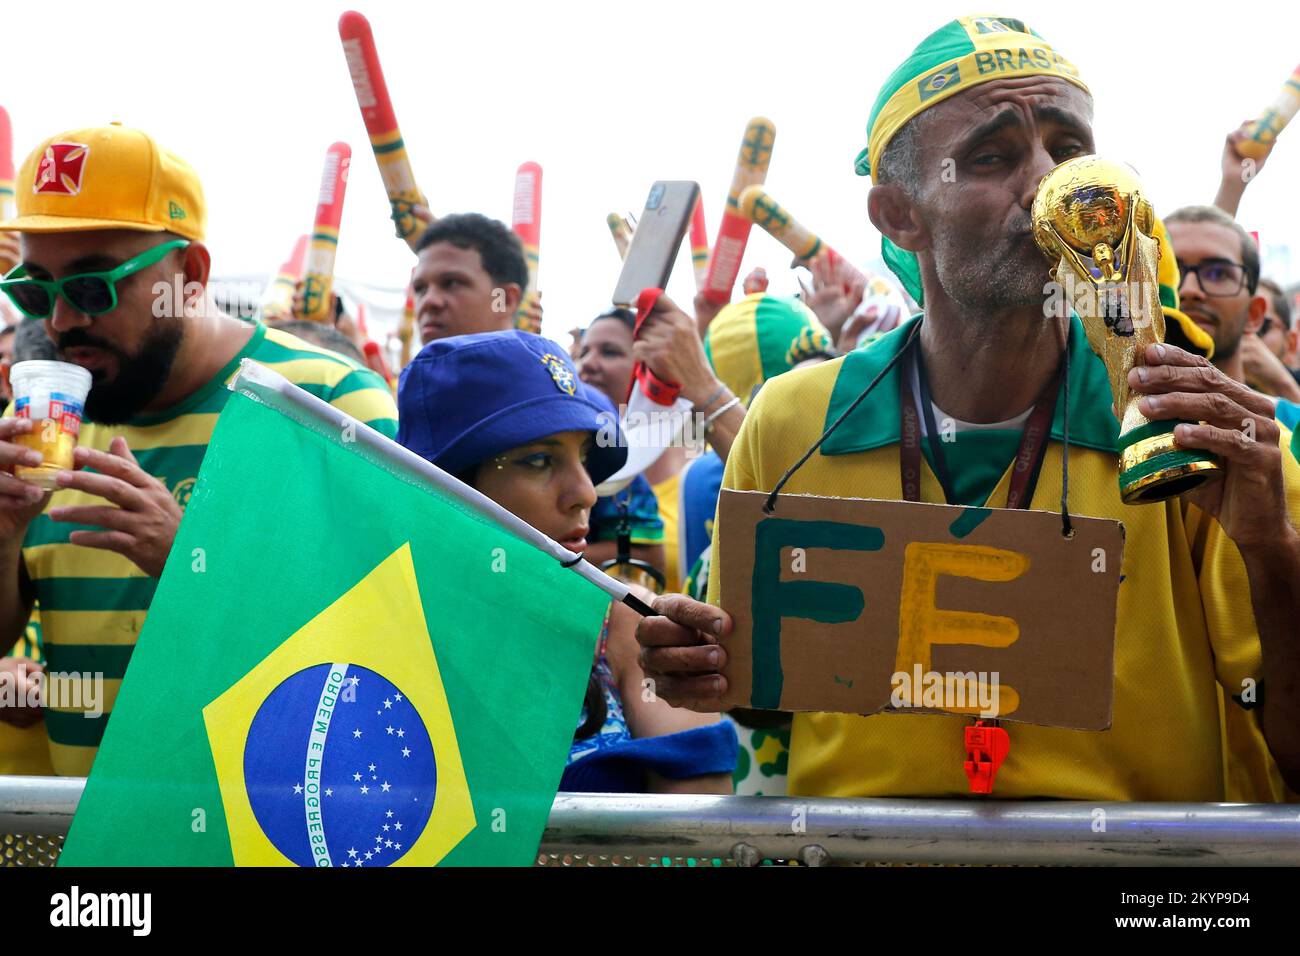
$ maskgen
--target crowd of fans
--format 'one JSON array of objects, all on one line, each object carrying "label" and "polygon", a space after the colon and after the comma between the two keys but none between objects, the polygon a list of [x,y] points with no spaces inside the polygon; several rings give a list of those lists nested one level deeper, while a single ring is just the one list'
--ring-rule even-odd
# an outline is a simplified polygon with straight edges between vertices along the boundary
[{"label": "crowd of fans", "polygon": [[[882,315],[827,257],[799,263],[807,282],[800,297],[769,295],[762,275],[746,282],[754,290],[719,308],[698,297],[689,310],[660,295],[639,328],[629,309],[602,311],[564,345],[520,329],[529,272],[520,241],[506,225],[471,211],[426,221],[410,283],[421,350],[396,377],[367,357],[365,337],[340,301],[328,323],[290,315],[226,316],[207,293],[174,315],[158,317],[149,292],[156,281],[210,284],[201,188],[194,170],[143,132],[104,128],[57,134],[38,145],[18,176],[19,216],[0,231],[0,267],[65,285],[43,303],[16,297],[0,335],[0,380],[14,363],[46,357],[85,365],[95,377],[73,472],[52,495],[12,476],[29,451],[15,442],[32,424],[9,413],[0,423],[0,645],[0,673],[21,686],[42,669],[104,677],[102,715],[0,703],[0,773],[88,773],[225,394],[221,387],[241,357],[256,359],[447,470],[570,549],[629,582],[659,614],[643,619],[615,604],[605,620],[584,701],[574,701],[575,736],[562,790],[945,797],[964,793],[958,717],[721,712],[729,616],[717,606],[715,512],[721,488],[767,490],[819,437],[842,393],[884,373],[878,405],[867,401],[787,488],[794,493],[900,500],[897,356],[927,375],[935,413],[957,424],[945,485],[928,445],[919,500],[1000,507],[1025,420],[1063,350],[1080,345],[1070,321],[1044,318],[1045,260],[1026,235],[1035,186],[1056,163],[1093,152],[1091,94],[1054,66],[979,79],[892,129],[872,120],[870,211],[924,323],[913,344],[916,316]],[[1132,383],[1163,416],[1204,423],[1179,434],[1180,443],[1220,454],[1228,473],[1215,497],[1125,509],[1115,488],[1112,409],[1071,392],[1080,429],[1068,451],[1077,513],[1125,519],[1129,534],[1117,627],[1114,726],[1105,734],[1018,726],[997,795],[1131,800],[1286,801],[1300,783],[1299,469],[1290,436],[1300,421],[1300,349],[1296,286],[1262,274],[1256,240],[1234,218],[1243,187],[1239,130],[1226,138],[1217,204],[1158,211],[1179,276],[1168,306],[1174,355],[1149,358],[1149,376]],[[624,488],[602,498],[596,490],[618,467],[598,441],[600,418],[627,402],[638,361],[680,388],[706,429],[707,453],[676,444]],[[89,163],[122,170],[58,197],[33,189],[49,145],[90,142]],[[115,268],[170,240],[177,248],[116,284],[115,309],[87,312],[67,278]],[[1055,509],[1064,450],[1055,432],[1027,507]],[[149,192],[183,198],[186,216],[117,208]],[[949,54],[942,30],[924,41],[909,64]],[[1049,46],[1014,21],[1001,21],[1011,42]],[[140,148],[168,157],[144,172],[124,154]],[[937,174],[944,156],[959,157],[955,182]],[[1258,698],[1241,694],[1244,680],[1270,689]],[[988,113],[999,121],[974,129],[972,117]]]}]

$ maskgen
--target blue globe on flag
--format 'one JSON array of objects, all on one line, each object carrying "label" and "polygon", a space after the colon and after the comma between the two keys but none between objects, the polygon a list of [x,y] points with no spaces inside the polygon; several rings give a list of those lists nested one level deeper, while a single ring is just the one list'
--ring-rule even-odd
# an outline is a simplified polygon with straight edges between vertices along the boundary
[{"label": "blue globe on flag", "polygon": [[435,755],[424,721],[403,693],[383,675],[355,664],[316,664],[285,679],[263,701],[253,719],[244,748],[244,779],[249,801],[259,826],[274,846],[290,860],[302,866],[384,866],[397,861],[413,846],[429,822],[435,799],[437,780]]}]

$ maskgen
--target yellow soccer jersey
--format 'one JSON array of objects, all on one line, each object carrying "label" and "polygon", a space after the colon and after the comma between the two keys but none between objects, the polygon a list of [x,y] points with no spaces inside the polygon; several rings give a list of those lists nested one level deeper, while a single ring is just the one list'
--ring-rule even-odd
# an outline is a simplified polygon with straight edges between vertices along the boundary
[{"label": "yellow soccer jersey", "polygon": [[[1083,732],[1005,722],[1011,750],[995,781],[994,797],[1214,802],[1226,799],[1218,685],[1238,693],[1247,679],[1259,680],[1261,657],[1249,600],[1234,600],[1224,613],[1209,612],[1229,564],[1242,561],[1226,535],[1209,533],[1196,555],[1179,500],[1129,507],[1120,501],[1117,480],[1117,427],[1103,363],[1091,352],[1076,319],[1071,333],[1069,502],[1072,513],[1122,521],[1127,532],[1117,613],[1113,723],[1107,732]],[[789,794],[845,797],[959,797],[969,794],[963,767],[963,729],[970,721],[959,716],[902,714],[796,714],[790,739]],[[785,471],[850,404],[898,350],[911,327],[911,321],[865,349],[824,365],[788,373],[764,385],[727,461],[723,488],[770,491]],[[786,486],[786,493],[901,500],[899,455],[899,387],[895,368]],[[1058,400],[1049,444],[1031,508],[1058,512],[1061,491],[1063,403]],[[725,550],[715,532],[709,600],[716,602]],[[940,484],[923,459],[921,499],[943,502]],[[1010,461],[986,504],[1003,507],[1010,482]],[[1288,489],[1300,488],[1300,468],[1286,455]],[[1300,515],[1300,501],[1291,493],[1292,521]]]},{"label": "yellow soccer jersey", "polygon": [[[68,535],[82,526],[52,520],[46,511],[31,522],[23,544],[23,560],[41,610],[42,634],[49,672],[70,675],[65,706],[45,708],[54,769],[61,775],[87,775],[158,582],[118,553],[71,544]],[[123,435],[142,469],[161,480],[183,508],[189,501],[218,415],[231,394],[226,385],[244,357],[256,360],[356,419],[393,438],[396,433],[396,405],[386,384],[377,374],[333,352],[311,345],[292,335],[258,324],[246,346],[210,382],[180,404],[162,413],[142,415],[123,425],[83,424],[79,444],[106,451],[113,437]],[[51,498],[49,508],[102,503],[102,499],[79,491],[59,490]],[[292,475],[286,475],[286,490],[292,487]]]},{"label": "yellow soccer jersey", "polygon": [[[1184,509],[1195,562],[1200,571],[1199,578],[1207,621],[1216,632],[1226,635],[1215,651],[1232,659],[1258,654],[1258,638],[1253,619],[1248,577],[1240,554],[1228,543],[1221,526],[1192,505]],[[1287,787],[1266,745],[1257,710],[1251,705],[1263,699],[1263,687],[1239,684],[1221,689],[1220,706],[1224,724],[1226,800],[1230,802],[1300,802],[1300,796]],[[1294,515],[1300,508],[1300,484],[1288,483],[1288,506]],[[1292,440],[1289,432],[1282,432],[1280,446],[1285,450]]]},{"label": "yellow soccer jersey", "polygon": [[680,472],[652,487],[658,503],[660,520],[663,524],[663,543],[665,555],[665,564],[666,592],[671,593],[680,591],[682,585],[680,576],[681,570],[678,566],[679,556]]}]

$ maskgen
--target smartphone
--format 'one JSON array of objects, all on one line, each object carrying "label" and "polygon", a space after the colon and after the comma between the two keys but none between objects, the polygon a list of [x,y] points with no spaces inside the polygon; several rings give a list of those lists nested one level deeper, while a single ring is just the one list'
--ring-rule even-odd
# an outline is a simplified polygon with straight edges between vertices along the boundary
[{"label": "smartphone", "polygon": [[642,214],[636,226],[613,297],[614,306],[633,308],[641,292],[647,288],[665,288],[677,257],[679,248],[687,232],[700,191],[697,183],[690,181],[657,181],[652,186]]}]

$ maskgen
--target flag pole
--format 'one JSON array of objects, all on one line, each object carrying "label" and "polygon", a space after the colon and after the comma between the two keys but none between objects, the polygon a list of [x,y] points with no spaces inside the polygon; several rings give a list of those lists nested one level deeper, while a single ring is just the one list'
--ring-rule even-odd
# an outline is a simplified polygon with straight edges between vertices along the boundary
[{"label": "flag pole", "polygon": [[292,383],[276,372],[250,359],[242,359],[238,370],[228,384],[229,389],[262,404],[277,408],[311,430],[330,438],[350,434],[354,443],[383,458],[390,467],[402,470],[411,477],[456,499],[472,511],[505,528],[517,537],[558,561],[562,567],[573,571],[618,601],[643,616],[654,616],[656,612],[633,594],[627,584],[608,575],[587,561],[581,554],[570,551],[467,484],[413,452]]}]

